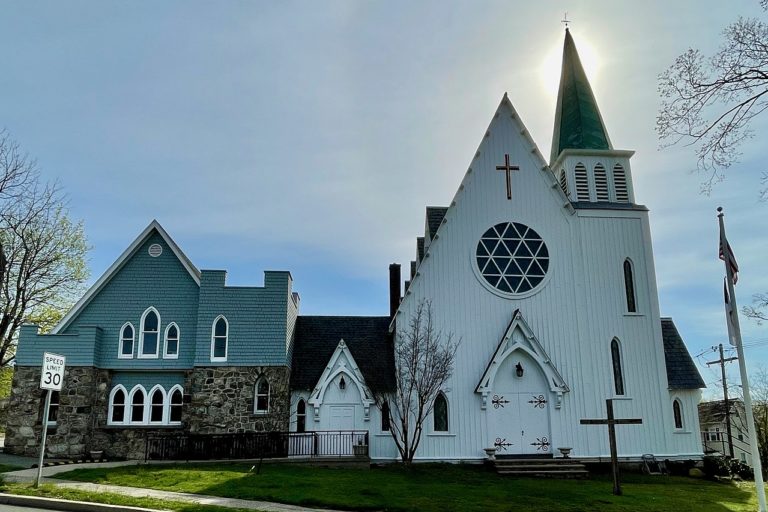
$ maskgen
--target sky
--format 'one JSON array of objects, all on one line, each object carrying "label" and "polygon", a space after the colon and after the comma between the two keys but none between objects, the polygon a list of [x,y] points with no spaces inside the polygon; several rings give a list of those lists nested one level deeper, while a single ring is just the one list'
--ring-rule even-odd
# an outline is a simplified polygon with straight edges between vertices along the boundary
[{"label": "sky", "polygon": [[[408,1],[50,2],[2,2],[0,34],[3,62],[0,84],[0,124],[35,158],[45,180],[58,180],[67,194],[72,217],[83,220],[90,246],[91,281],[96,280],[153,218],[157,218],[199,269],[228,269],[228,285],[262,285],[264,270],[291,270],[304,314],[385,315],[388,311],[388,263],[413,260],[416,236],[423,235],[425,205],[449,204],[505,90],[543,154],[549,155],[563,37],[564,10],[615,148],[636,150],[632,163],[636,201],[649,207],[662,316],[672,316],[697,362],[715,359],[710,347],[727,340],[722,301],[722,262],[717,259],[717,206],[725,207],[728,236],[741,268],[736,300],[748,305],[754,293],[767,291],[768,205],[758,200],[768,113],[754,125],[757,135],[744,146],[742,158],[709,196],[701,194],[692,147],[660,148],[654,128],[658,107],[657,76],[691,45],[709,54],[717,49],[720,32],[740,15],[767,17],[756,0],[615,2]],[[768,327],[741,318],[750,371],[768,364]],[[702,365],[708,396],[716,396],[719,373]],[[728,377],[737,380],[737,367],[731,362]]]}]

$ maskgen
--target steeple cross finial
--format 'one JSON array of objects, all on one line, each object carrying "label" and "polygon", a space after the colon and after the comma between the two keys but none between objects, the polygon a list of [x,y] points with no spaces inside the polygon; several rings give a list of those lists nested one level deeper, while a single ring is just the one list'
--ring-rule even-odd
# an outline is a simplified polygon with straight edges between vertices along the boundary
[{"label": "steeple cross finial", "polygon": [[565,27],[567,30],[569,26],[569,23],[572,21],[567,19],[567,10],[564,14],[564,18],[560,21],[565,25]]}]

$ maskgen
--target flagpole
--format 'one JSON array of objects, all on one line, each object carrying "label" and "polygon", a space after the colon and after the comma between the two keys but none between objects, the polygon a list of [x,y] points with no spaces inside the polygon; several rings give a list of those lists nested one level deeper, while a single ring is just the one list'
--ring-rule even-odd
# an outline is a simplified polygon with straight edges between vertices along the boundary
[{"label": "flagpole", "polygon": [[767,512],[765,492],[758,442],[754,419],[750,389],[743,349],[737,308],[733,282],[733,278],[730,260],[732,256],[725,236],[724,217],[721,207],[717,207],[720,232],[720,246],[725,256],[724,260],[726,272],[728,289],[732,311],[732,320],[734,331],[741,379],[743,390],[747,421],[752,451],[752,458],[759,508],[759,512]]}]

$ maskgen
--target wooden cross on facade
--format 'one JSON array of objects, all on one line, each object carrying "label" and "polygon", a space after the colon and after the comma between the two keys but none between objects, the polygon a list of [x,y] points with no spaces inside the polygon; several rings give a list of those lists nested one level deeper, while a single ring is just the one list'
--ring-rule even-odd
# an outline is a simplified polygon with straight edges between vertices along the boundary
[{"label": "wooden cross on facade", "polygon": [[500,165],[496,166],[496,170],[505,171],[506,175],[506,186],[507,196],[508,200],[511,200],[511,171],[518,171],[520,170],[519,166],[515,165],[510,165],[510,158],[509,154],[505,154],[505,161],[504,165]]},{"label": "wooden cross on facade", "polygon": [[613,404],[613,399],[606,399],[607,419],[583,419],[579,422],[584,425],[608,425],[609,439],[613,479],[613,494],[618,496],[622,494],[619,478],[619,470],[617,450],[615,430],[615,425],[632,424],[642,424],[642,419],[617,419],[614,417]]}]

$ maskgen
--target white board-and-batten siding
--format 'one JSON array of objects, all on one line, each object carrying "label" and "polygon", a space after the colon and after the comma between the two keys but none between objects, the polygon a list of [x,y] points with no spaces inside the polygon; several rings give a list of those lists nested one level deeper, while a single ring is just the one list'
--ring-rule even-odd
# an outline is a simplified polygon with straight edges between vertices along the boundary
[{"label": "white board-and-batten siding", "polygon": [[[609,454],[606,428],[580,425],[579,419],[605,417],[605,399],[615,397],[609,342],[616,336],[621,344],[626,397],[632,399],[615,404],[618,416],[644,418],[644,425],[616,428],[621,456],[638,456],[646,452],[669,457],[702,452],[697,434],[674,434],[670,396],[667,384],[647,212],[643,210],[572,210],[506,99],[502,102],[453,202],[401,304],[397,318],[399,329],[404,328],[421,300],[430,299],[436,326],[460,340],[454,373],[444,391],[449,403],[449,433],[433,433],[430,417],[417,456],[421,459],[479,459],[489,444],[488,413],[475,389],[515,311],[519,310],[571,390],[564,394],[560,408],[550,407],[552,449],[571,446],[575,457],[604,457]],[[526,297],[514,298],[491,292],[476,269],[475,250],[482,233],[499,222],[518,222],[537,230],[549,248],[550,264],[545,281]],[[626,312],[623,264],[628,257],[633,263],[638,313]],[[512,171],[512,201],[507,199],[504,172],[495,170],[504,160],[505,152],[520,171]]]}]

